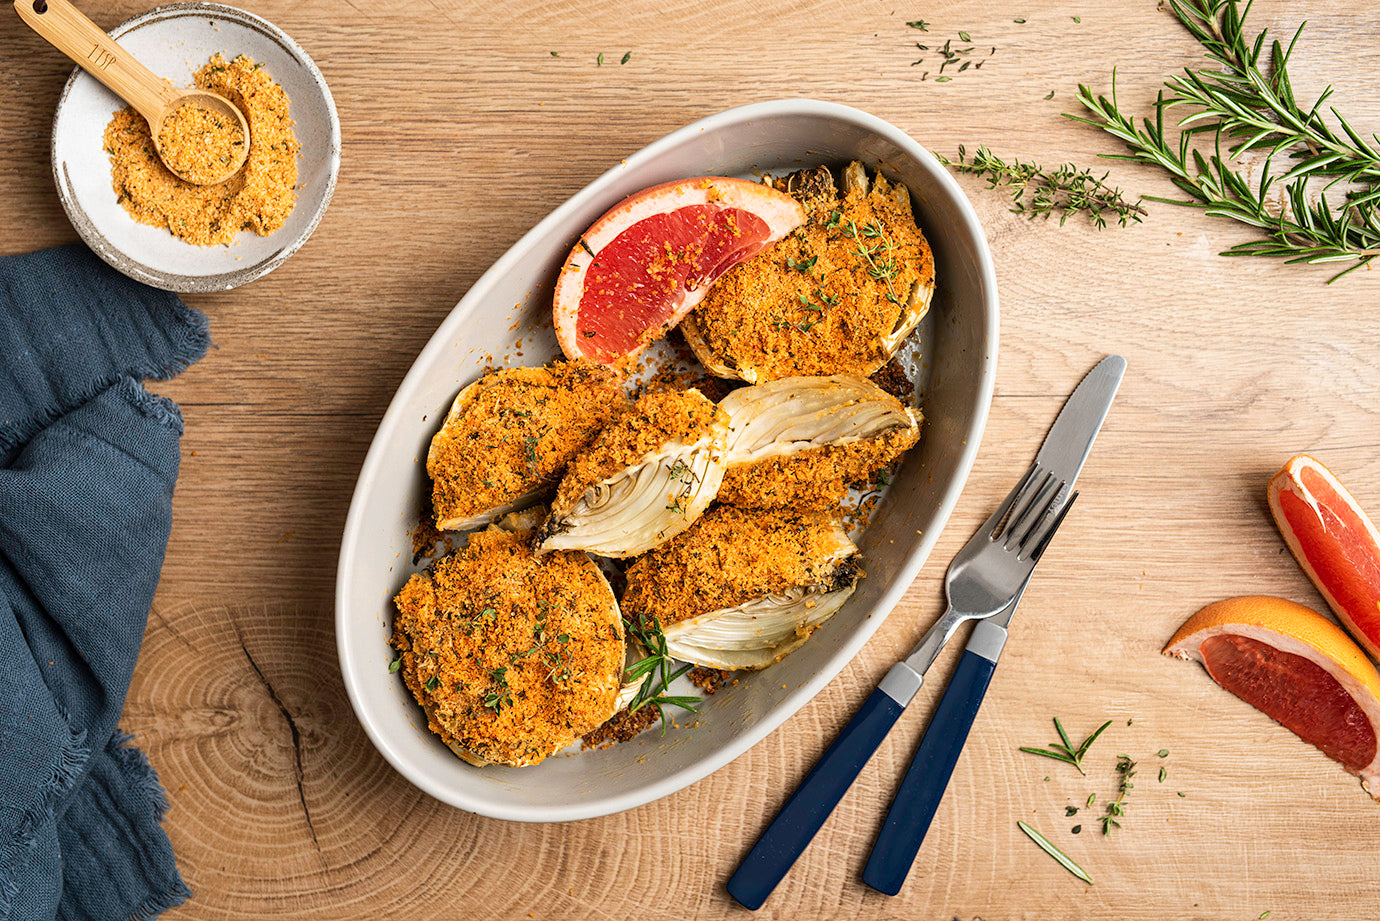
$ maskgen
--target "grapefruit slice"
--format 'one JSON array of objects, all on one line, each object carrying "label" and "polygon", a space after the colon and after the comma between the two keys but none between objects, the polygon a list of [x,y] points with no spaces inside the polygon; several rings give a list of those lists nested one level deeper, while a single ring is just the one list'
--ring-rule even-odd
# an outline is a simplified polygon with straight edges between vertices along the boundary
[{"label": "grapefruit slice", "polygon": [[662,184],[632,195],[605,214],[584,233],[566,261],[554,292],[553,317],[559,343],[569,359],[586,358],[604,365],[631,358],[672,328],[704,297],[710,285],[734,265],[757,254],[798,227],[806,219],[803,207],[788,195],[756,182],[722,177],[701,177]]},{"label": "grapefruit slice", "polygon": [[1318,612],[1285,599],[1263,596],[1229,598],[1207,606],[1187,620],[1164,648],[1164,654],[1200,661],[1218,684],[1252,705],[1359,776],[1372,797],[1380,792],[1380,749],[1377,745],[1377,730],[1380,726],[1380,674],[1364,653],[1340,628]]},{"label": "grapefruit slice", "polygon": [[1371,655],[1380,659],[1380,531],[1331,471],[1310,456],[1301,454],[1291,459],[1269,482],[1268,501],[1273,517],[1291,552],[1343,624]]}]

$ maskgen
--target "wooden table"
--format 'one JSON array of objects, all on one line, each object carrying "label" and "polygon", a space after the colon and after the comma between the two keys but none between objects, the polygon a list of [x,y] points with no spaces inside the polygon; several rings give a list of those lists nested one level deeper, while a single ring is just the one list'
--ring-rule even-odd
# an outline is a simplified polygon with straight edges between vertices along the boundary
[{"label": "wooden table", "polygon": [[[1105,88],[1118,64],[1123,102],[1148,103],[1159,78],[1198,58],[1192,39],[1152,3],[703,1],[690,3],[243,0],[303,43],[330,81],[343,121],[344,158],[334,202],[311,242],[279,271],[238,291],[186,299],[209,314],[217,348],[177,380],[154,387],[181,403],[187,423],[171,544],[124,719],[170,791],[167,826],[194,898],[169,918],[745,918],[721,888],[738,859],[835,731],[941,608],[942,567],[1027,463],[1064,396],[1098,356],[1122,352],[1131,371],[1082,482],[1083,497],[1026,596],[1005,657],[912,878],[896,900],[877,895],[858,881],[869,846],[936,694],[925,691],[761,915],[773,918],[929,918],[1302,919],[1374,917],[1380,901],[1380,809],[1339,766],[1214,685],[1200,668],[1158,654],[1173,629],[1202,604],[1231,594],[1272,593],[1324,607],[1277,537],[1263,500],[1266,478],[1293,452],[1315,452],[1380,513],[1380,273],[1359,272],[1328,288],[1326,270],[1215,255],[1249,235],[1228,222],[1153,202],[1143,225],[1095,231],[1079,221],[1028,224],[978,180],[963,181],[993,242],[1003,306],[999,381],[983,449],[958,509],[926,570],[859,658],[789,723],[710,779],[624,815],[566,825],[516,825],[469,815],[424,796],[384,763],[353,718],[338,672],[331,620],[336,550],[354,480],[378,419],[421,345],[477,276],[543,214],[630,151],[695,118],[748,101],[803,94],[865,107],[944,154],[964,143],[1050,164],[1118,151],[1109,138],[1066,119],[1079,81]],[[48,123],[69,65],[11,17],[0,33],[6,103],[0,110],[0,253],[19,252],[76,239],[56,199],[49,170]],[[1365,130],[1380,128],[1380,45],[1370,3],[1341,0],[1315,10],[1292,67],[1301,96],[1334,82],[1343,109]],[[944,84],[921,80],[908,19],[925,17],[933,43],[962,31],[996,50],[984,68]],[[1074,838],[1063,807],[1115,793],[1112,760],[1123,751],[1142,763],[1123,830],[1104,840],[1090,814]],[[1016,751],[1051,739],[1054,714],[1077,735],[1115,720],[1089,757],[1090,775]],[[1091,889],[1076,881],[1019,833],[1018,818],[1044,829],[1097,878]],[[1112,162],[1113,179],[1138,194],[1173,194],[1151,169]],[[87,0],[86,11],[107,28],[144,8],[134,0]],[[1260,0],[1259,22],[1292,31],[1303,5]]]}]

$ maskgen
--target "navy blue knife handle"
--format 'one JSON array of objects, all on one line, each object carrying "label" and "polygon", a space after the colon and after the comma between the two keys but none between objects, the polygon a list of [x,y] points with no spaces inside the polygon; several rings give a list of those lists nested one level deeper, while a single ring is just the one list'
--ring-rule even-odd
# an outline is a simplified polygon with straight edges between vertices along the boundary
[{"label": "navy blue knife handle", "polygon": [[996,662],[967,649],[951,679],[902,782],[864,870],[863,879],[868,886],[889,895],[896,895],[901,888],[930,826],[995,670]]},{"label": "navy blue knife handle", "polygon": [[899,717],[904,708],[882,690],[874,690],[803,780],[740,864],[726,885],[728,893],[745,907],[755,910],[760,907],[822,826]]}]

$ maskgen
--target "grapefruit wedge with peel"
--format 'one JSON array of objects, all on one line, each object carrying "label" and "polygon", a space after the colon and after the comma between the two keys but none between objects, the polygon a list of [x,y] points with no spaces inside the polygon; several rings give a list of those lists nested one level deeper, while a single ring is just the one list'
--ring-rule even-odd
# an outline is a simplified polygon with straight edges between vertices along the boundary
[{"label": "grapefruit wedge with peel", "polygon": [[1371,655],[1380,659],[1380,531],[1331,471],[1310,456],[1301,454],[1291,459],[1269,482],[1268,502],[1275,521],[1291,552],[1342,623]]},{"label": "grapefruit wedge with peel", "polygon": [[1163,651],[1168,655],[1200,661],[1218,684],[1271,717],[1360,777],[1366,790],[1380,800],[1380,747],[1376,744],[1380,723],[1380,674],[1362,650],[1333,622],[1309,608],[1284,599],[1266,596],[1246,596],[1223,600],[1203,608],[1180,627]]},{"label": "grapefruit wedge with peel", "polygon": [[733,178],[701,177],[662,184],[632,195],[607,212],[584,233],[566,261],[554,290],[553,321],[561,348],[569,359],[585,358],[605,365],[630,359],[677,324],[705,295],[710,285],[733,266],[757,254],[798,227],[805,219],[804,207],[794,199],[763,184]]}]

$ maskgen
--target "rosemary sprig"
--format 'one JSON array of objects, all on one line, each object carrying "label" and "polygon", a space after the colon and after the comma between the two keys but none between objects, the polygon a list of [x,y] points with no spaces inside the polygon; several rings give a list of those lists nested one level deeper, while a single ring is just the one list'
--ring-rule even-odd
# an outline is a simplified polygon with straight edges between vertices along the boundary
[{"label": "rosemary sprig", "polygon": [[662,723],[662,735],[665,735],[667,721],[663,710],[663,706],[675,706],[691,712],[696,712],[700,697],[669,695],[664,693],[675,680],[690,670],[694,666],[686,664],[673,671],[675,660],[668,654],[666,639],[659,623],[654,620],[648,623],[639,618],[625,618],[625,626],[628,633],[642,644],[648,652],[647,656],[627,668],[624,679],[628,683],[646,676],[628,708],[628,712],[633,713],[645,706],[654,709]]},{"label": "rosemary sprig", "polygon": [[1059,212],[1061,226],[1072,214],[1084,212],[1092,225],[1100,229],[1106,226],[1108,214],[1114,216],[1121,226],[1141,221],[1146,212],[1139,200],[1130,202],[1121,190],[1106,184],[1107,174],[1096,176],[1089,170],[1067,162],[1050,171],[1035,163],[1016,160],[1007,162],[981,145],[969,160],[965,147],[960,144],[957,160],[939,159],[957,172],[980,175],[987,179],[990,188],[1005,188],[1010,191],[1013,204],[1011,211],[1033,220],[1038,217],[1048,218]]},{"label": "rosemary sprig", "polygon": [[1075,750],[1070,739],[1059,720],[1056,716],[1053,721],[1061,740],[1059,743],[1051,743],[1049,749],[1030,747],[1020,747],[1020,751],[1055,759],[1075,766],[1081,774],[1087,775],[1081,766],[1083,758],[1092,744],[1111,724],[1110,720],[1106,721],[1097,729],[1084,739]]},{"label": "rosemary sprig", "polygon": [[1051,856],[1062,866],[1079,879],[1091,885],[1093,881],[1089,874],[1038,831],[1023,821],[1017,821],[1018,827],[1040,847]]},{"label": "rosemary sprig", "polygon": [[1107,802],[1106,813],[1098,819],[1102,824],[1102,831],[1103,835],[1109,835],[1112,827],[1122,827],[1117,818],[1125,816],[1124,801],[1128,793],[1134,786],[1132,779],[1136,773],[1136,762],[1127,755],[1122,754],[1117,756],[1116,771],[1120,775],[1117,800]]},{"label": "rosemary sprig", "polygon": [[[1244,23],[1251,4],[1232,0],[1169,0],[1170,11],[1204,48],[1212,67],[1190,68],[1166,81],[1156,100],[1154,118],[1137,119],[1124,113],[1117,100],[1114,70],[1110,99],[1080,84],[1078,97],[1088,116],[1067,116],[1095,126],[1120,139],[1131,152],[1117,157],[1149,163],[1164,169],[1187,199],[1154,199],[1197,208],[1259,229],[1261,237],[1232,247],[1222,254],[1280,257],[1291,263],[1356,263],[1329,279],[1329,283],[1380,257],[1380,137],[1363,137],[1334,106],[1324,106],[1334,91],[1329,84],[1310,105],[1296,99],[1287,65],[1303,28],[1301,24],[1286,47],[1263,30],[1248,41]],[[1258,162],[1259,178],[1254,180],[1243,158],[1250,152]],[[1166,123],[1170,110],[1178,108],[1181,116],[1172,126]],[[1331,203],[1326,193],[1340,186]]]}]

